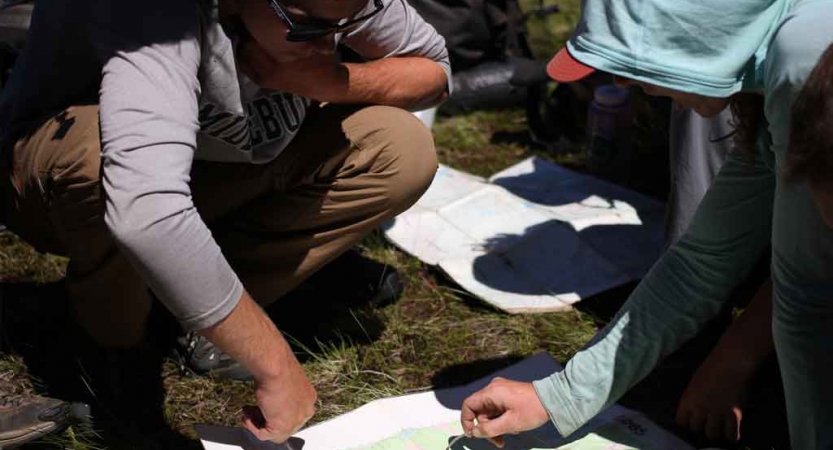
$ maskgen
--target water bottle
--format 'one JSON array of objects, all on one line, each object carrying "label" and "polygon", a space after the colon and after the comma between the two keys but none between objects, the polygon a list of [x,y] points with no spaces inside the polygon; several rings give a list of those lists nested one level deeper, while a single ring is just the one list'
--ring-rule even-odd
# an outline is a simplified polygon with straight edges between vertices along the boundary
[{"label": "water bottle", "polygon": [[632,113],[628,90],[610,84],[599,86],[595,91],[593,101],[589,104],[587,129],[588,137],[586,151],[586,164],[589,172],[595,175],[618,182],[626,182],[630,179]]}]

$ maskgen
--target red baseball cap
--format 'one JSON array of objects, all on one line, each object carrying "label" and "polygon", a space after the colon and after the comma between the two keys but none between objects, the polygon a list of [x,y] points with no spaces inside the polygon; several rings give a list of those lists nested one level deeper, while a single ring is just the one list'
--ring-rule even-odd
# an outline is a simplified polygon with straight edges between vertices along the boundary
[{"label": "red baseball cap", "polygon": [[568,50],[566,45],[553,57],[547,65],[547,73],[553,80],[566,83],[580,80],[597,70],[580,62],[573,57]]}]

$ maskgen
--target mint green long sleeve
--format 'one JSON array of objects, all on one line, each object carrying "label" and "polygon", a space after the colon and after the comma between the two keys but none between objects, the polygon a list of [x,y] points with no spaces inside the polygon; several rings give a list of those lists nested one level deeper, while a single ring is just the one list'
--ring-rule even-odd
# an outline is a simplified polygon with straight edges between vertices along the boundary
[{"label": "mint green long sleeve", "polygon": [[[833,248],[833,231],[825,226],[806,186],[787,184],[780,179],[780,171],[788,149],[791,104],[822,52],[833,42],[833,0],[806,0],[783,3],[759,1],[761,15],[783,7],[770,24],[751,18],[743,23],[758,24],[757,31],[739,30],[760,40],[745,43],[751,58],[737,75],[744,86],[756,88],[764,97],[768,128],[761,133],[757,156],[731,155],[701,204],[686,234],[660,258],[609,325],[567,364],[564,370],[533,384],[558,431],[567,436],[606,407],[618,400],[628,389],[648,374],[662,358],[677,349],[715,315],[770,242],[772,246],[773,304],[773,334],[784,381],[793,449],[833,449],[833,384]],[[586,0],[582,23],[572,40],[586,52],[601,42],[609,49],[621,46],[614,54],[649,55],[636,49],[649,38],[633,30],[605,36],[617,20],[616,14],[604,16],[605,26],[600,26],[601,11],[628,10],[627,5],[650,3],[663,12],[679,15],[663,22],[668,30],[648,26],[651,33],[672,35],[663,42],[684,46],[686,32],[672,28],[690,26],[706,4],[684,3],[696,11],[688,16],[682,1],[613,2]],[[664,84],[671,72],[685,65],[669,59],[661,61],[667,68],[656,75],[645,62],[634,68],[634,59],[612,58],[604,52],[582,59],[583,54],[574,55],[587,64],[624,76],[637,72],[644,81],[701,94],[711,88],[696,81],[705,79],[696,72]],[[720,37],[710,22],[696,42],[696,49],[679,49],[673,54],[696,61],[699,48],[708,48],[711,62],[721,60]],[[732,68],[710,67],[708,71],[728,77]],[[757,3],[738,0],[732,9]],[[629,16],[618,24],[641,22]],[[627,41],[628,34],[643,40]],[[734,36],[723,45],[737,43]],[[713,39],[710,45],[703,45],[703,39]]]}]

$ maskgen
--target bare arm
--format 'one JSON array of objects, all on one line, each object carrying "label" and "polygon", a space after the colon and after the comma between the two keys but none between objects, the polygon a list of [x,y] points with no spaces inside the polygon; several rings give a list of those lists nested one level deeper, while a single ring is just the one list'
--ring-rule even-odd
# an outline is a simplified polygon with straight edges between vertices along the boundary
[{"label": "bare arm", "polygon": [[[409,6],[405,0],[384,0],[386,8],[358,29],[342,37],[330,36],[306,43],[290,43],[286,41],[286,27],[262,0],[240,0],[237,5],[242,20],[250,34],[238,48],[238,62],[242,70],[258,85],[277,91],[287,92],[324,102],[386,105],[409,109],[423,109],[437,104],[443,100],[449,88],[450,65],[444,39]],[[334,53],[337,39],[369,62],[341,64]]]},{"label": "bare arm", "polygon": [[446,97],[448,83],[446,73],[439,64],[425,57],[395,57],[360,63],[338,63],[332,55],[317,55],[304,60],[287,63],[279,63],[272,59],[256,41],[250,40],[243,46],[241,66],[258,85],[279,91],[289,92],[323,102],[340,103],[376,104],[399,107],[405,109],[423,109],[438,104]]},{"label": "bare arm", "polygon": [[755,373],[763,361],[774,353],[774,345],[772,333],[772,281],[769,277],[760,287],[741,316],[736,319],[725,333],[712,354],[722,352],[736,358],[738,369],[750,375]]},{"label": "bare arm", "polygon": [[733,441],[740,439],[740,427],[743,414],[743,404],[747,387],[763,362],[775,351],[771,328],[772,320],[772,282],[769,278],[758,290],[741,316],[734,321],[721,338],[717,345],[693,375],[679,403],[677,417],[679,425],[703,433],[709,438],[715,440],[725,438]]},{"label": "bare arm", "polygon": [[343,91],[343,102],[381,104],[408,109],[424,109],[436,105],[446,97],[448,80],[445,73],[439,65],[428,59],[420,57],[397,57],[358,64],[345,64],[349,73],[349,81],[347,89]]},{"label": "bare arm", "polygon": [[236,307],[225,319],[199,332],[250,371],[255,378],[256,392],[259,408],[248,407],[244,412],[242,423],[260,439],[283,442],[302,427],[315,413],[316,392],[285,340],[270,319],[251,298],[245,291]]}]

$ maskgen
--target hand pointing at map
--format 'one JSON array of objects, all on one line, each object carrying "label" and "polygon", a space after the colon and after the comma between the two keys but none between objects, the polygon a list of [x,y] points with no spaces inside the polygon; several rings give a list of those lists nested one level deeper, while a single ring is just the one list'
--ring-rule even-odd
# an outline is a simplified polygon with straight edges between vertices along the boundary
[{"label": "hand pointing at map", "polygon": [[465,434],[470,437],[481,438],[487,438],[498,447],[503,448],[503,436],[507,434],[515,434],[540,427],[549,420],[548,414],[541,403],[531,383],[511,381],[499,377],[492,380],[488,386],[468,397],[463,403],[461,415],[461,421]]}]

